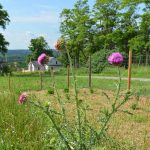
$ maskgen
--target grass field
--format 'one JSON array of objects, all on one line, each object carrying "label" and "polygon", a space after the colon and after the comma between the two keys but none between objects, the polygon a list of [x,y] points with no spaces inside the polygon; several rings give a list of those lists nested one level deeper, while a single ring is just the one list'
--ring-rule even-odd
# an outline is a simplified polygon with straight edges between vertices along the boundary
[{"label": "grass field", "polygon": [[[27,91],[31,96],[32,100],[43,102],[48,101],[51,103],[51,107],[55,108],[56,110],[59,109],[56,100],[57,96],[55,92],[54,95],[49,95],[48,91],[53,85],[53,80],[51,76],[47,74],[43,74],[43,90],[40,90],[40,78],[37,72],[34,74],[16,74],[10,77],[10,92],[9,89],[9,77],[0,77],[0,142],[0,149],[30,150],[46,150],[50,149],[55,150],[60,140],[55,132],[51,123],[45,115],[39,110],[34,107],[32,107],[28,104],[22,106],[18,104],[18,96],[20,92]],[[121,108],[121,110],[126,110],[130,111],[133,115],[125,114],[121,111],[115,114],[110,123],[108,131],[109,138],[103,143],[101,148],[93,148],[93,150],[111,150],[149,150],[150,136],[150,111],[150,90],[150,82],[132,81],[132,90],[133,94],[129,101],[126,105]],[[106,107],[110,109],[110,103],[106,98],[104,93],[107,93],[111,100],[113,100],[116,87],[117,80],[92,79],[92,84],[93,90],[92,94],[88,88],[88,78],[77,78],[77,84],[79,95],[79,99],[89,105],[88,115],[88,119],[95,128],[98,128],[98,116],[101,109]],[[67,86],[66,80],[67,80],[66,76],[61,74],[56,73],[55,80],[56,87],[60,95],[61,100],[65,102],[65,106],[67,114],[71,121],[74,120],[75,108],[74,110],[75,104],[73,100],[72,83],[72,77],[71,80],[71,89],[69,93],[65,93],[64,90]],[[126,91],[127,81],[122,81],[122,83],[120,97]],[[139,105],[141,109],[133,110],[132,107],[135,103]]]},{"label": "grass field", "polygon": [[[37,74],[31,75],[22,75],[14,76],[10,77],[11,87],[12,90],[17,91],[36,90],[40,90],[40,77],[37,72]],[[92,87],[93,89],[98,88],[104,90],[115,90],[116,88],[116,86],[117,80],[98,79],[92,79]],[[149,88],[150,90],[150,84],[149,82],[139,81],[132,81],[132,85],[131,86],[132,90],[138,92],[142,95],[142,94],[145,95],[150,94]],[[58,89],[62,89],[67,88],[67,77],[65,76],[60,76],[56,75],[55,78],[56,86]],[[43,75],[43,89],[47,89],[53,85],[53,80],[51,76],[46,74],[47,75]],[[0,77],[0,91],[7,90],[8,90],[9,84],[9,82],[8,77]],[[77,86],[79,89],[84,88],[88,88],[88,78],[83,78],[77,77]],[[122,90],[126,90],[127,86],[127,81],[123,80],[122,83]],[[71,81],[70,86],[72,86],[73,80],[72,82],[72,78],[70,79]]]},{"label": "grass field", "polygon": [[[132,67],[132,77],[135,78],[150,78],[150,66],[138,66],[133,64]],[[103,73],[94,73],[91,75],[96,76],[118,76],[116,67],[114,66],[108,66],[101,72]],[[79,75],[88,75],[89,69],[84,67],[82,69],[82,67],[78,69],[76,69],[76,74]],[[123,77],[127,77],[128,75],[128,70],[123,67],[120,67],[121,72],[122,76]],[[66,75],[66,73],[67,73],[65,68],[63,68],[56,72],[59,75]]]}]

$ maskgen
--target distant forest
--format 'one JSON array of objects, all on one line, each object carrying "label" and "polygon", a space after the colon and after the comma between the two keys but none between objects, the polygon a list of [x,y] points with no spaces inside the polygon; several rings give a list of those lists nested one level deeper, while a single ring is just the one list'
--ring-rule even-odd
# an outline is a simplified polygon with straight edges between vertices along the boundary
[{"label": "distant forest", "polygon": [[[79,0],[75,2],[73,9],[63,9],[60,15],[61,19],[61,27],[60,25],[61,36],[67,40],[67,47],[77,67],[82,64],[86,64],[89,55],[95,55],[95,53],[100,53],[114,51],[119,51],[127,56],[129,49],[132,49],[134,55],[143,55],[145,60],[148,60],[150,53],[150,0],[96,0],[94,6],[92,7],[89,6],[88,0]],[[64,53],[63,61],[67,60]]]},{"label": "distant forest", "polygon": [[[0,60],[2,61],[6,61],[11,63],[12,62],[22,62],[26,63],[27,56],[31,53],[31,51],[23,49],[19,49],[15,50],[8,50],[8,51],[5,55],[4,57],[1,53],[0,56]],[[59,52],[58,52],[54,50],[53,51],[53,56],[56,57],[59,55]]]}]

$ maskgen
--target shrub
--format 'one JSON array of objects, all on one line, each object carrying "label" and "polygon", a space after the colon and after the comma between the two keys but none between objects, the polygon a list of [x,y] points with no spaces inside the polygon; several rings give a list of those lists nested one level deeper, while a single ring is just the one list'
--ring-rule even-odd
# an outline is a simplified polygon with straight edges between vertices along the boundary
[{"label": "shrub", "polygon": [[48,93],[48,94],[53,95],[54,93],[54,89],[53,88],[49,88]]},{"label": "shrub", "polygon": [[[108,51],[106,50],[101,50],[95,53],[91,56],[91,62],[92,72],[95,73],[101,73],[104,69],[108,63],[107,63],[106,59],[108,55]],[[87,64],[88,66],[89,63],[89,59]]]},{"label": "shrub", "polygon": [[7,75],[12,73],[12,71],[10,67],[11,66],[9,66],[6,64],[2,64],[0,67],[0,75]]},{"label": "shrub", "polygon": [[69,92],[69,89],[68,88],[64,88],[64,92],[67,93]]}]

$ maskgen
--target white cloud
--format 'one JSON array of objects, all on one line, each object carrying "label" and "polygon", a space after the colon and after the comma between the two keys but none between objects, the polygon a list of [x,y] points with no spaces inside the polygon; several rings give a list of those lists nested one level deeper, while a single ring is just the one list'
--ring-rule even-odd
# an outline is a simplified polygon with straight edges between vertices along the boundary
[{"label": "white cloud", "polygon": [[45,9],[49,9],[49,10],[53,9],[57,9],[58,7],[50,5],[40,4],[36,6],[40,7],[39,8]]},{"label": "white cloud", "polygon": [[25,34],[26,37],[31,39],[34,38],[35,38],[35,34],[29,31],[26,31]]},{"label": "white cloud", "polygon": [[52,32],[50,37],[48,33],[36,33],[29,31],[25,31],[19,32],[21,31],[17,32],[19,31],[10,31],[6,30],[8,31],[4,32],[3,33],[7,41],[10,43],[9,48],[10,49],[27,49],[30,43],[30,40],[34,38],[36,38],[40,36],[43,36],[48,43],[51,48],[54,48],[54,43],[59,36],[59,34],[53,33]]},{"label": "white cloud", "polygon": [[14,23],[47,23],[54,24],[59,23],[59,18],[58,14],[50,11],[40,11],[39,14],[31,16],[12,16],[11,18],[11,22]]}]

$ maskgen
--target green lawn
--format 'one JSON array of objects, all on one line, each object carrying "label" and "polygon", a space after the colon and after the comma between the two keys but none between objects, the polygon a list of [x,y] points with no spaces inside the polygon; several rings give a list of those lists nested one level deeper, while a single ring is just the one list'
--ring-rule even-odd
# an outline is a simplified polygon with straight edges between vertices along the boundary
[{"label": "green lawn", "polygon": [[[32,95],[31,100],[35,101],[39,100],[44,103],[47,100],[51,102],[52,106],[58,110],[57,101],[57,96],[55,92],[54,95],[49,95],[47,91],[49,88],[53,86],[53,80],[51,76],[47,74],[43,74],[43,89],[44,90],[40,91],[40,78],[38,72],[33,74],[16,74],[10,77],[10,87],[11,92],[9,92],[9,79],[6,75],[5,77],[0,76],[0,149],[19,149],[24,150],[29,149],[42,150],[40,149],[47,150],[51,149],[54,150],[58,146],[60,146],[56,143],[61,143],[60,139],[53,128],[52,124],[48,119],[39,109],[35,109],[35,107],[31,107],[28,103],[25,105],[18,105],[18,96],[21,92],[26,91]],[[148,137],[150,120],[149,119],[149,112],[143,112],[139,110],[135,111],[131,110],[131,106],[135,103],[137,98],[138,100],[139,106],[148,110],[150,105],[149,101],[150,91],[150,82],[132,81],[132,91],[136,92],[130,100],[124,107],[125,110],[129,110],[135,114],[133,115],[124,114],[121,112],[114,116],[110,124],[110,127],[108,132],[110,136],[103,145],[105,147],[93,149],[91,150],[99,150],[104,149],[109,150],[110,148],[116,150],[122,150],[122,148],[127,149],[145,149],[149,147],[149,139]],[[88,114],[92,117],[90,121],[95,125],[94,127],[98,125],[97,116],[101,109],[106,107],[110,108],[108,101],[102,92],[106,92],[113,101],[113,96],[116,86],[117,80],[96,79],[92,79],[92,86],[95,92],[90,93],[88,89],[88,78],[83,78],[77,77],[77,86],[79,90],[79,98],[87,102],[91,109],[88,110]],[[74,116],[74,103],[73,99],[74,95],[70,89],[70,98],[68,99],[67,95],[63,90],[58,90],[67,88],[66,77],[56,73],[55,80],[56,86],[63,102],[66,103],[66,110],[68,109],[70,119]],[[122,86],[123,94],[127,86],[127,81],[122,81]],[[71,86],[72,88],[72,81]]]},{"label": "green lawn", "polygon": [[[10,77],[11,90],[18,92],[22,91],[35,90],[40,90],[40,78],[38,74],[39,73],[32,75],[22,75],[14,76]],[[115,80],[99,79],[92,79],[92,87],[93,89],[98,88],[104,90],[115,90],[116,88],[116,83],[119,81]],[[132,81],[132,85],[131,87],[133,91],[138,91],[142,94],[150,94],[149,90],[150,88],[150,83],[148,82],[136,81]],[[67,80],[66,76],[60,76],[56,75],[55,78],[55,82],[56,86],[58,89],[62,89],[67,88]],[[46,74],[44,75],[43,76],[43,89],[48,89],[53,85],[53,81],[51,76]],[[7,91],[8,89],[9,82],[8,77],[0,77],[0,91]],[[79,89],[84,88],[88,88],[88,78],[83,78],[77,77],[77,86]],[[127,81],[123,80],[122,83],[122,90],[126,90],[127,86]],[[72,86],[72,78],[70,79],[71,81],[70,86]]]},{"label": "green lawn", "polygon": [[[150,66],[141,66],[139,67],[135,65],[133,65],[132,68],[132,77],[135,78],[150,78]],[[117,76],[117,71],[116,67],[112,67],[112,66],[110,67],[106,67],[104,71],[100,74],[96,74],[96,75],[107,76]],[[123,77],[127,77],[128,75],[128,70],[123,68],[123,67],[120,68],[121,72],[121,73]]]},{"label": "green lawn", "polygon": [[[135,78],[150,78],[150,66],[139,66],[139,67],[136,65],[132,65],[132,77]],[[118,71],[116,67],[114,66],[109,66],[105,67],[105,68],[102,73],[92,73],[93,76],[116,76],[114,77],[118,76]],[[76,70],[76,74],[80,76],[80,75],[83,76],[87,76],[89,71],[89,69],[84,67],[82,67],[78,69],[74,69]],[[55,74],[58,75],[62,76],[67,74],[67,72],[66,68],[60,68],[55,70]],[[120,67],[120,70],[123,77],[127,77],[128,75],[128,70],[123,67]]]}]

